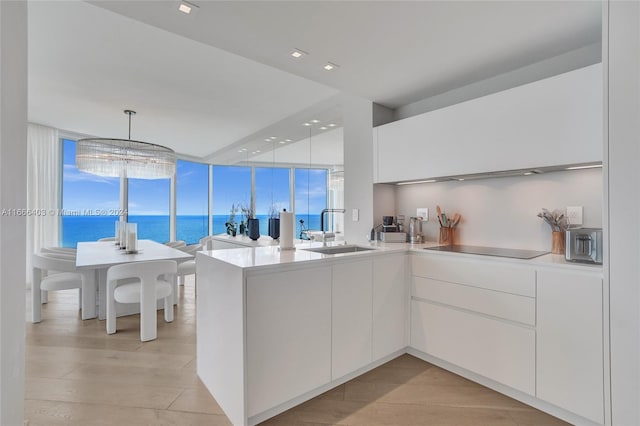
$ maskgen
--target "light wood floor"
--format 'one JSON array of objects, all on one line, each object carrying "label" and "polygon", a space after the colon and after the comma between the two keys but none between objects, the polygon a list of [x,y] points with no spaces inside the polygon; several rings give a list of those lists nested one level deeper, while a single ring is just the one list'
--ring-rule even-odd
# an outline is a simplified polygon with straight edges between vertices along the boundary
[{"label": "light wood floor", "polygon": [[[106,335],[104,321],[93,320],[83,321],[78,316],[76,291],[51,292],[48,304],[43,306],[42,323],[27,325],[26,346],[26,419],[31,426],[78,425],[230,425],[229,421],[195,375],[195,303],[193,277],[180,292],[180,300],[174,323],[164,323],[161,311],[158,317],[158,340],[145,343],[139,342],[139,316],[118,318],[116,335]],[[404,355],[362,376],[269,420],[263,425],[435,425],[548,426],[566,424],[554,418],[486,388],[408,355]]]}]

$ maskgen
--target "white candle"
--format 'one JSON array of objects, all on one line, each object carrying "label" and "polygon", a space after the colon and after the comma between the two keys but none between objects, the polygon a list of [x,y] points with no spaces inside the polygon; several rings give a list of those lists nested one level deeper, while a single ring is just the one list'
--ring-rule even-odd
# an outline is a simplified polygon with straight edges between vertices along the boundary
[{"label": "white candle", "polygon": [[137,251],[137,224],[135,223],[129,223],[127,226],[127,244],[126,248],[128,252],[133,252]]},{"label": "white candle", "polygon": [[120,225],[120,234],[119,239],[120,243],[120,247],[124,249],[126,246],[127,240],[126,242],[127,229],[126,222],[122,222]]},{"label": "white candle", "polygon": [[135,232],[130,232],[128,235],[127,246],[126,246],[128,251],[136,251],[137,249],[137,233]]}]

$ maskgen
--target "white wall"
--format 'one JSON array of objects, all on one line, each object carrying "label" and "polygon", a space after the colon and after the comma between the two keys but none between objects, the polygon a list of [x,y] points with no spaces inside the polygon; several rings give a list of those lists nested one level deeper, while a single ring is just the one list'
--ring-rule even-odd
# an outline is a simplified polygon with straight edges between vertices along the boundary
[{"label": "white wall", "polygon": [[[638,266],[640,262],[640,193],[638,183],[640,179],[640,70],[640,2],[611,1],[605,4],[603,63],[605,67],[605,85],[609,85],[605,98],[605,161],[606,195],[608,203],[605,219],[608,230],[609,252],[605,252],[605,280],[608,284],[610,303],[611,408],[613,425],[640,425],[640,270]],[[610,6],[607,20],[606,6]]]},{"label": "white wall", "polygon": [[[0,205],[0,209],[26,208],[27,120],[27,2],[0,1]],[[23,425],[24,409],[25,304],[25,282],[26,222],[24,217],[1,215],[0,220],[0,424],[10,426]]]},{"label": "white wall", "polygon": [[409,117],[494,93],[529,83],[601,62],[601,56],[602,46],[600,42],[557,56],[505,73],[434,96],[397,108],[393,114],[393,121]]},{"label": "white wall", "polygon": [[[345,240],[350,243],[363,242],[367,240],[373,223],[373,149],[372,102],[361,98],[345,95],[342,105],[344,120],[344,205],[346,210],[345,217]],[[359,221],[352,221],[352,209],[359,209]]]},{"label": "white wall", "polygon": [[[457,229],[460,244],[543,250],[551,250],[551,231],[549,226],[536,216],[542,207],[550,209],[582,205],[584,209],[584,226],[602,227],[602,172],[599,168],[587,170],[563,171],[529,176],[485,179],[463,182],[443,182],[396,186],[396,214],[405,214],[407,224],[410,216],[415,216],[417,207],[429,207],[429,221],[423,224],[423,233],[429,241],[436,241],[439,227],[436,217],[435,209],[437,204],[451,216],[458,211],[463,217]],[[381,222],[381,218],[376,217],[376,223]]]}]

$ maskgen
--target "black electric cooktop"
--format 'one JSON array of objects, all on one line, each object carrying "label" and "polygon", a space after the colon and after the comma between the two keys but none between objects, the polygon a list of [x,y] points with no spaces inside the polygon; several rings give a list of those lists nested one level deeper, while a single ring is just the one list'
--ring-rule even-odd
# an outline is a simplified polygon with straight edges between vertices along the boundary
[{"label": "black electric cooktop", "polygon": [[452,245],[448,246],[437,246],[424,248],[427,250],[462,253],[511,258],[524,259],[531,259],[550,253],[548,252],[542,251],[515,249],[501,248],[477,246],[457,245]]}]

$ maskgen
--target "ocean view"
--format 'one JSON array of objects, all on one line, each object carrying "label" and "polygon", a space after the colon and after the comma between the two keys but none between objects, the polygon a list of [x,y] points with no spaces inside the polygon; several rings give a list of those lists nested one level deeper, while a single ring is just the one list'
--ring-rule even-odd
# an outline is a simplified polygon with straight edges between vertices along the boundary
[{"label": "ocean view", "polygon": [[[101,238],[114,237],[116,216],[62,216],[62,247],[76,247],[78,242],[85,241],[95,241]],[[138,239],[150,239],[162,243],[169,241],[169,216],[133,216],[129,216],[129,222],[138,224]],[[209,234],[208,229],[208,217],[204,215],[198,216],[177,216],[177,240],[183,240],[188,244],[198,243],[199,239]],[[300,219],[304,220],[305,229],[320,230],[320,215],[296,215],[296,238],[300,233]],[[225,223],[229,220],[228,215],[213,215],[213,235],[226,233]],[[260,229],[261,235],[268,235],[268,215],[256,215],[260,222]],[[236,223],[241,220],[239,215],[236,215]]]}]

